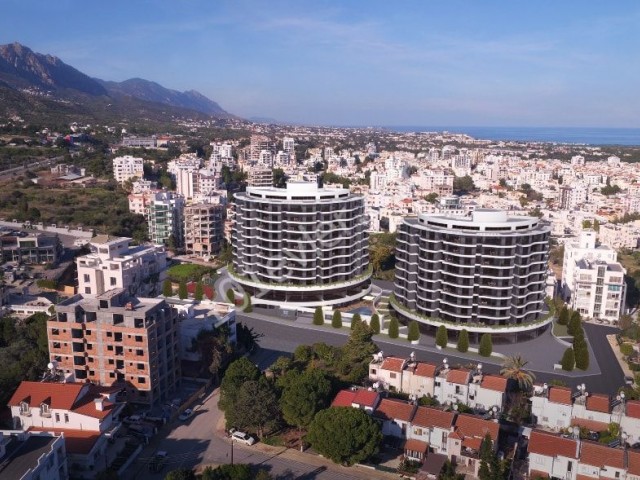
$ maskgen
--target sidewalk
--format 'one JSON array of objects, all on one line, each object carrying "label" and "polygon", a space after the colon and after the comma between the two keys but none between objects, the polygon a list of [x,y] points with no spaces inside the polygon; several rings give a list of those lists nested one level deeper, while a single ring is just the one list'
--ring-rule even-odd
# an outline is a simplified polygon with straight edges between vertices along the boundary
[{"label": "sidewalk", "polygon": [[630,369],[621,352],[616,339],[616,335],[607,335],[607,339],[616,358],[625,376],[629,376],[635,378],[634,372]]}]

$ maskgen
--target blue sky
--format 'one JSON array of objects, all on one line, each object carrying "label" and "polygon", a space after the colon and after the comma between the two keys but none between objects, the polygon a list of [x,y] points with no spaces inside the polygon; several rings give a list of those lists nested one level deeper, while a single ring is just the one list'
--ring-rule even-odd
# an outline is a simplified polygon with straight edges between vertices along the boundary
[{"label": "blue sky", "polygon": [[177,90],[195,89],[220,103],[224,109],[241,116],[265,116],[288,122],[341,125],[504,126],[563,126],[640,127],[640,2],[630,1],[461,1],[338,1],[146,0],[73,1],[3,0],[0,9],[0,44],[17,41],[41,53],[51,53],[91,76],[118,81],[138,76]]}]

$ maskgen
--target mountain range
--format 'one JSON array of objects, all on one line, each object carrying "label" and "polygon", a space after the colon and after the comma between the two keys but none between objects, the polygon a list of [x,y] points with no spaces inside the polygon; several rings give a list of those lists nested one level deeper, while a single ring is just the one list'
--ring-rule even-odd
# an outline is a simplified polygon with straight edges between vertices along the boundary
[{"label": "mountain range", "polygon": [[65,117],[69,115],[104,120],[124,114],[127,119],[134,120],[138,117],[153,120],[160,120],[170,117],[196,117],[235,118],[214,101],[194,90],[182,92],[166,88],[155,82],[138,78],[134,78],[121,82],[107,81],[90,77],[52,55],[37,53],[18,43],[0,45],[0,117],[17,115],[30,120],[38,120],[50,113]]}]

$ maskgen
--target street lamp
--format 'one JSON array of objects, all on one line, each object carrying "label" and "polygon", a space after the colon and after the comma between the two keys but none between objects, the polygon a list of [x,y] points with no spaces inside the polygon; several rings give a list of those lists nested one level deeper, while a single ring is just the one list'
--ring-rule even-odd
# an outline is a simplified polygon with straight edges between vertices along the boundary
[{"label": "street lamp", "polygon": [[231,451],[230,464],[233,465],[234,463],[234,439],[232,435],[231,440]]}]

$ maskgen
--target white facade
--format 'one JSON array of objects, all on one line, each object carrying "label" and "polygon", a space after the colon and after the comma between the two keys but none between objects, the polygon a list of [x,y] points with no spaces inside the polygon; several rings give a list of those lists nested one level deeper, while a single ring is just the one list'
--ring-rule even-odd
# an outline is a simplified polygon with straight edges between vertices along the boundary
[{"label": "white facade", "polygon": [[[27,432],[11,430],[0,430],[0,477],[12,480],[68,480],[68,470],[66,457],[65,440],[62,434],[45,432]],[[42,449],[39,457],[30,462],[29,453],[32,450]]]},{"label": "white facade", "polygon": [[122,183],[135,177],[142,180],[144,173],[143,164],[144,162],[142,158],[127,155],[114,158],[112,162],[113,168],[113,174],[116,181]]},{"label": "white facade", "polygon": [[193,197],[197,191],[198,175],[201,165],[201,159],[192,154],[182,154],[179,158],[168,163],[167,168],[168,173],[173,177],[176,183],[176,193],[188,199]]}]

